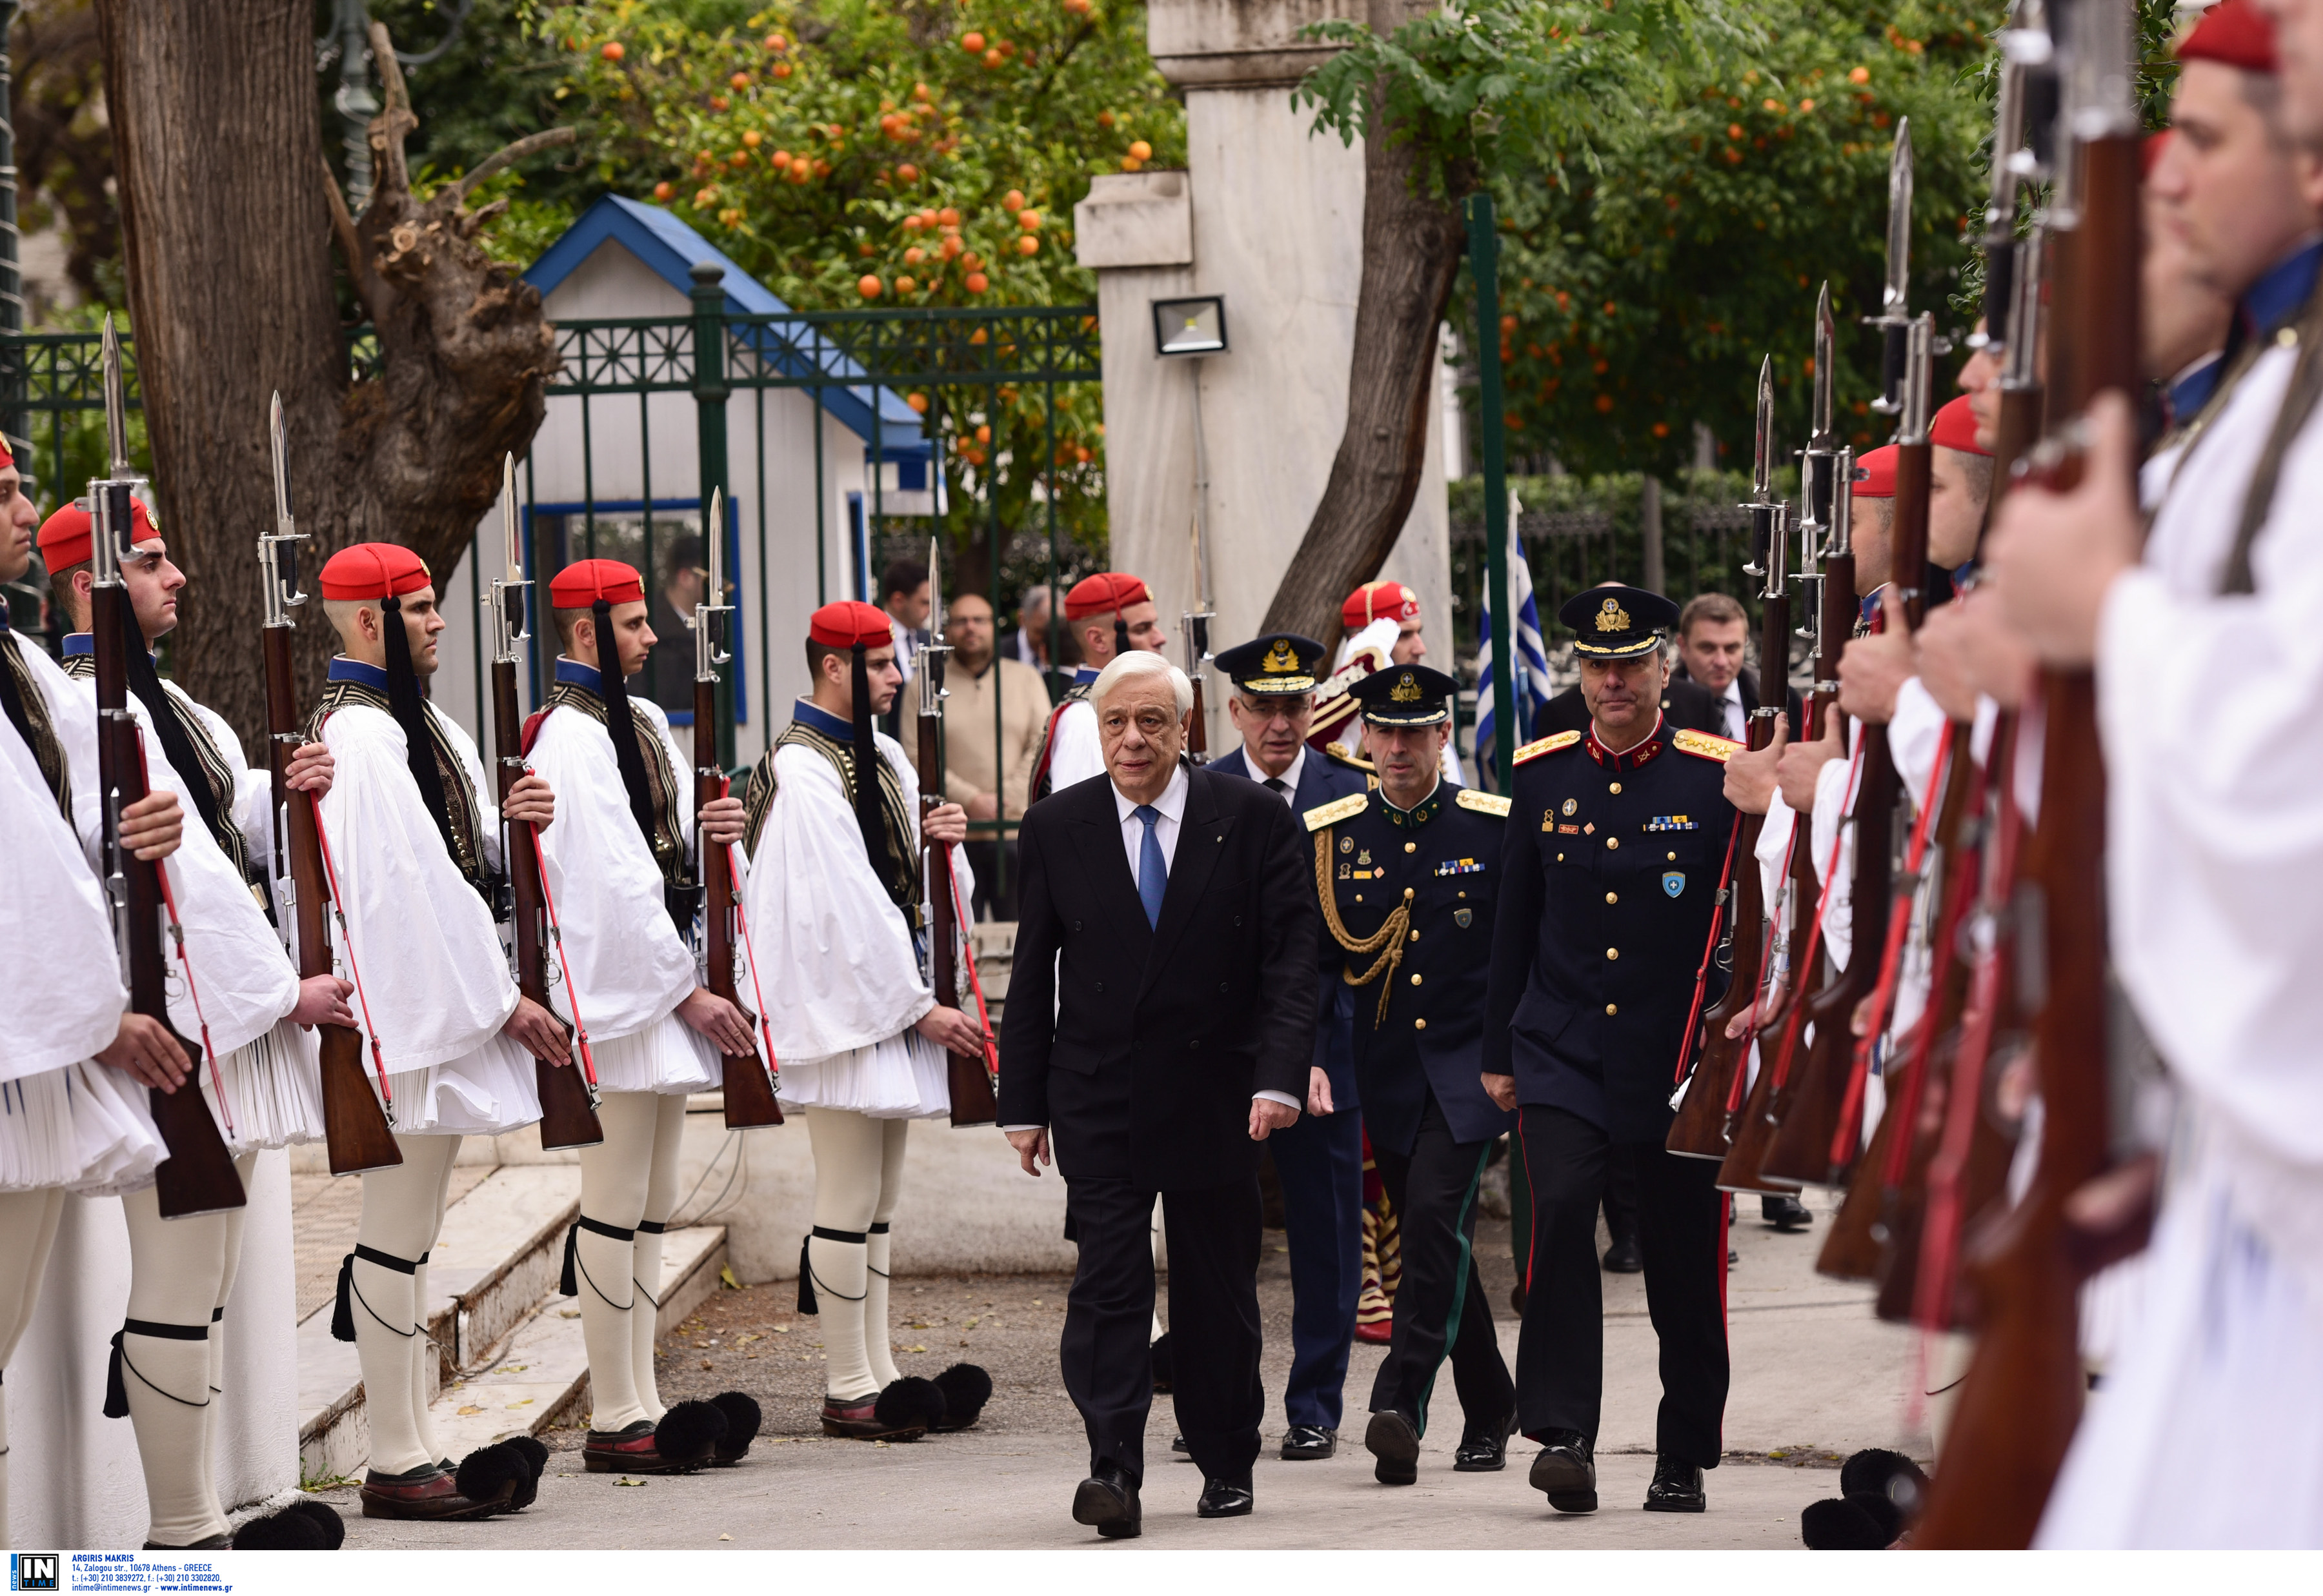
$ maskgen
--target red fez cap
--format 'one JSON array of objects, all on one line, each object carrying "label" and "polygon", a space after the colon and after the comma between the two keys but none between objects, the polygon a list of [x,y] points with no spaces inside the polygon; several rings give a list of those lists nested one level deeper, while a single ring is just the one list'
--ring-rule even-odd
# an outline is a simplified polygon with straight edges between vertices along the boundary
[{"label": "red fez cap", "polygon": [[1897,448],[1894,445],[1886,445],[1857,457],[1852,494],[1856,499],[1893,499],[1896,493]]},{"label": "red fez cap", "polygon": [[2171,138],[2173,129],[2165,129],[2145,135],[2141,144],[2141,181],[2149,181]]},{"label": "red fez cap", "polygon": [[1413,619],[1420,614],[1416,593],[1405,585],[1393,581],[1377,581],[1358,586],[1344,602],[1342,612],[1343,625],[1349,629],[1358,629],[1380,619]]},{"label": "red fez cap", "polygon": [[893,645],[894,634],[891,620],[886,611],[871,604],[856,601],[842,601],[824,605],[812,613],[809,634],[813,642],[832,647],[851,647],[859,644],[868,648]]},{"label": "red fez cap", "polygon": [[2224,0],[2207,10],[2176,50],[2180,62],[2206,60],[2255,73],[2274,74],[2279,70],[2273,25],[2252,0]]},{"label": "red fez cap", "polygon": [[15,464],[12,453],[7,445],[4,436],[0,436],[0,470],[14,469]]},{"label": "red fez cap", "polygon": [[433,579],[424,561],[407,546],[382,542],[368,542],[354,545],[331,556],[322,566],[319,578],[322,594],[326,601],[367,601],[403,595],[430,586]]},{"label": "red fez cap", "polygon": [[[52,573],[89,561],[93,557],[92,518],[88,509],[78,502],[68,501],[48,518],[38,533],[38,545],[42,562]],[[160,535],[142,500],[133,499],[133,541],[141,543]]]},{"label": "red fez cap", "polygon": [[1130,605],[1151,601],[1150,592],[1142,579],[1125,573],[1106,572],[1091,575],[1074,585],[1066,594],[1065,613],[1068,620],[1078,620],[1097,615],[1118,611]]},{"label": "red fez cap", "polygon": [[1989,457],[1990,452],[1979,446],[1976,441],[1977,427],[1970,396],[1963,394],[1946,403],[1935,414],[1931,427],[1930,441],[1934,445],[1969,454]]},{"label": "red fez cap", "polygon": [[553,610],[586,609],[600,598],[611,604],[645,601],[642,580],[638,571],[622,561],[598,558],[576,561],[557,573],[549,584]]}]

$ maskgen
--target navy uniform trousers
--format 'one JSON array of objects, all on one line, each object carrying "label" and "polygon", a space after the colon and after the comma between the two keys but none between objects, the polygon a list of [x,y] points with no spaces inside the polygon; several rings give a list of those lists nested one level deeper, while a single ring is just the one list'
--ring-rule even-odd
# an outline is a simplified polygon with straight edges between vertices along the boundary
[{"label": "navy uniform trousers", "polygon": [[[1350,1106],[1327,1116],[1307,1115],[1267,1139],[1281,1184],[1293,1289],[1292,1360],[1283,1400],[1288,1424],[1335,1430],[1341,1425],[1345,1385],[1362,1284],[1362,1125],[1359,1113]],[[1349,1103],[1354,1096],[1352,1070],[1331,1069],[1336,1102]],[[1187,1352],[1174,1335],[1177,1320],[1173,1317],[1173,1362],[1181,1367]],[[1340,1015],[1323,1023],[1344,1032],[1351,1019]],[[1336,1050],[1345,1058],[1347,1045],[1342,1034]]]}]

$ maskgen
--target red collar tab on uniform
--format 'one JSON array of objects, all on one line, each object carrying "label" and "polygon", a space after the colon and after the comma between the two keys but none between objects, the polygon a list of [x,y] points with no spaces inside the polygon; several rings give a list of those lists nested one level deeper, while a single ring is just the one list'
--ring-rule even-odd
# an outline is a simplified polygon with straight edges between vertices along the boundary
[{"label": "red collar tab on uniform", "polygon": [[1662,737],[1664,720],[1658,711],[1654,728],[1648,737],[1625,751],[1616,753],[1605,748],[1596,738],[1593,722],[1585,742],[1586,748],[1593,759],[1601,766],[1616,771],[1639,768],[1657,756],[1665,746]]}]

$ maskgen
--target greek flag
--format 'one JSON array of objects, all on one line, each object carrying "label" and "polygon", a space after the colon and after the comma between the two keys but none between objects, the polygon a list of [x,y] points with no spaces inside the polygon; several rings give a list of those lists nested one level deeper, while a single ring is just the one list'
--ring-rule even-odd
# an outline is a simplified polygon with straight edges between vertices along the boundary
[{"label": "greek flag", "polygon": [[[1509,578],[1516,619],[1513,641],[1517,667],[1514,673],[1517,740],[1528,740],[1535,718],[1552,693],[1544,641],[1529,569],[1520,539],[1513,535],[1518,508],[1512,492],[1510,523],[1512,531],[1508,550]],[[1475,748],[1479,770],[1492,769],[1495,764],[1496,712],[1490,585],[1487,582],[1481,622]]]}]

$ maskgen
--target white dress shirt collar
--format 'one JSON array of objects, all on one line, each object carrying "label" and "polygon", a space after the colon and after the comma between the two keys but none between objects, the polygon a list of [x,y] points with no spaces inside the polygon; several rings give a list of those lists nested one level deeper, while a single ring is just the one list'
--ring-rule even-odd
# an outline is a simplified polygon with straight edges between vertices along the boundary
[{"label": "white dress shirt collar", "polygon": [[1302,777],[1305,757],[1308,751],[1306,744],[1302,741],[1294,754],[1293,759],[1279,777],[1268,777],[1246,745],[1243,752],[1245,766],[1253,779],[1262,784],[1270,780],[1281,780],[1284,784],[1285,791],[1281,794],[1287,804],[1295,807],[1297,793]]},{"label": "white dress shirt collar", "polygon": [[[1182,763],[1174,768],[1169,784],[1152,803],[1162,818],[1154,826],[1156,839],[1167,864],[1173,864],[1175,847],[1189,790],[1188,769]],[[1133,881],[1136,878],[1144,822],[1134,813],[1139,805],[1115,785],[1113,789]]]}]

